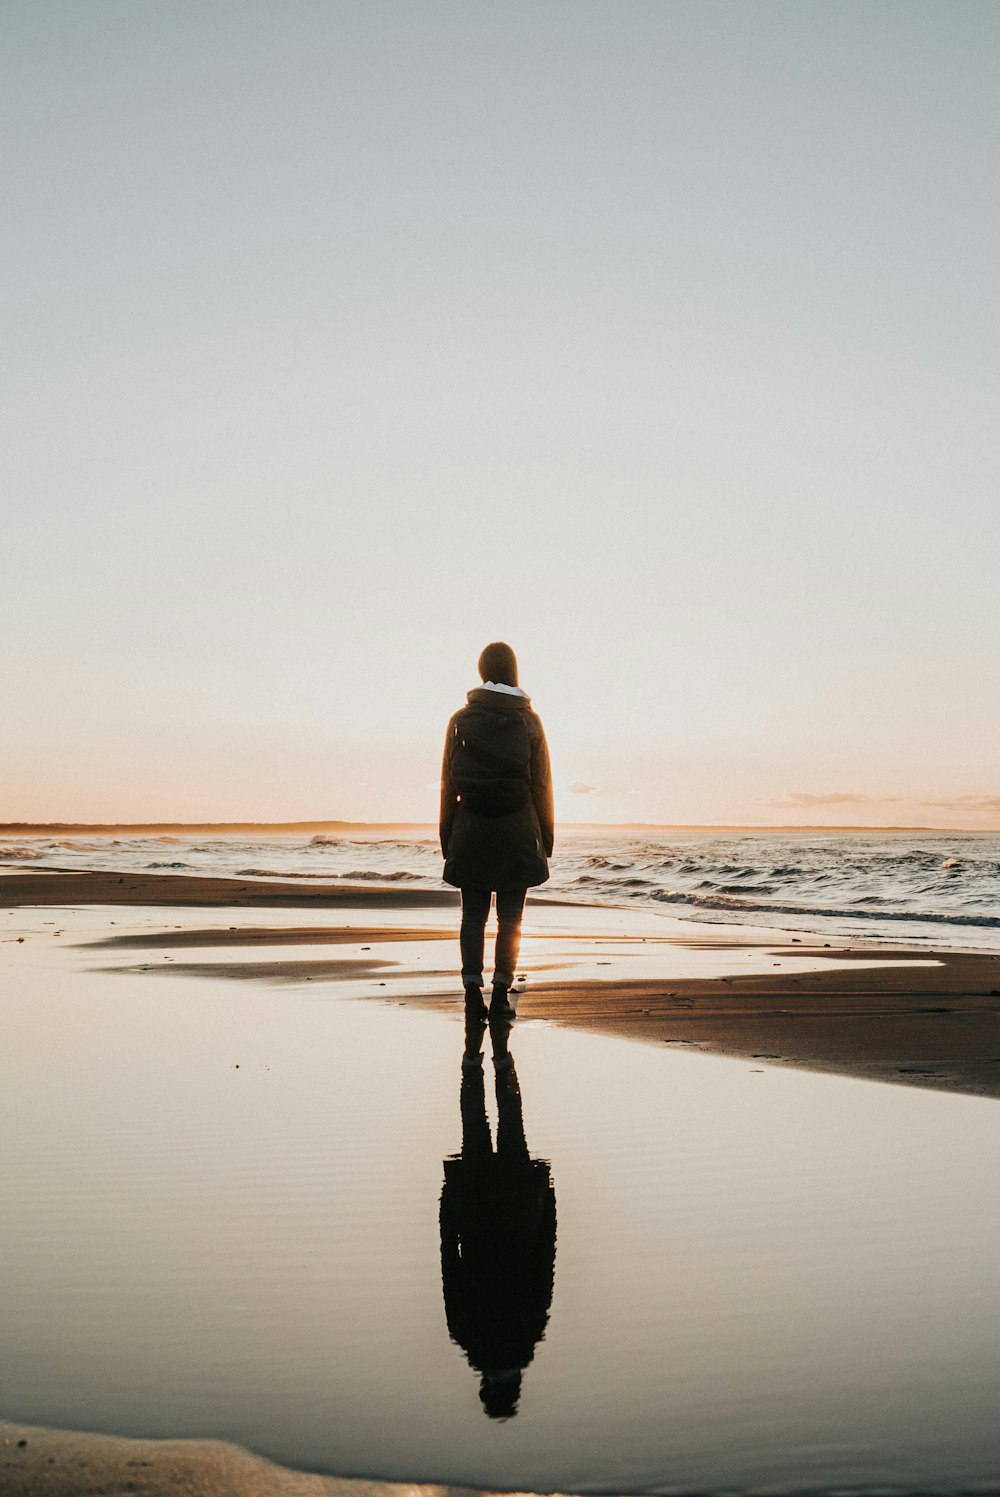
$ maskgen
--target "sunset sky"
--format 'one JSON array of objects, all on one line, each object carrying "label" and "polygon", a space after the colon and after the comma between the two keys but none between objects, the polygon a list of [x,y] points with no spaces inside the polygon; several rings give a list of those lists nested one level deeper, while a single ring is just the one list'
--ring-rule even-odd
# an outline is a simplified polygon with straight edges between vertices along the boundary
[{"label": "sunset sky", "polygon": [[4,221],[3,712],[0,722],[0,820],[433,819],[444,723],[473,684],[480,647],[507,638],[549,734],[563,820],[1000,826],[999,513],[1000,7],[991,0],[453,0],[63,0],[6,0],[0,54]]}]

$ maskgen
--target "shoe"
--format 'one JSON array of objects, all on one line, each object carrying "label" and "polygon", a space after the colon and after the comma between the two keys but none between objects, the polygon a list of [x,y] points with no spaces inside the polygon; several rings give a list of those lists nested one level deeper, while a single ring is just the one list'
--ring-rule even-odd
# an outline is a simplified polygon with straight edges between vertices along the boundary
[{"label": "shoe", "polygon": [[500,986],[493,986],[489,1011],[490,1020],[497,1019],[512,1020],[515,1016],[515,1009],[509,1000],[509,992],[507,988]]},{"label": "shoe", "polygon": [[487,1011],[481,987],[466,984],[464,992],[465,1012],[467,1017],[479,1018],[485,1020],[487,1016]]}]

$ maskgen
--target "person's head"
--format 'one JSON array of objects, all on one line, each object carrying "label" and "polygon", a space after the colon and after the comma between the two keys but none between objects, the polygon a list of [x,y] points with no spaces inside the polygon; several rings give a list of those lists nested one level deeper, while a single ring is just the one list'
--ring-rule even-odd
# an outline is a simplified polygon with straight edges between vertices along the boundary
[{"label": "person's head", "polygon": [[487,645],[479,657],[478,666],[480,676],[483,682],[490,681],[515,688],[518,684],[517,660],[514,651],[508,644],[501,642],[494,642]]}]

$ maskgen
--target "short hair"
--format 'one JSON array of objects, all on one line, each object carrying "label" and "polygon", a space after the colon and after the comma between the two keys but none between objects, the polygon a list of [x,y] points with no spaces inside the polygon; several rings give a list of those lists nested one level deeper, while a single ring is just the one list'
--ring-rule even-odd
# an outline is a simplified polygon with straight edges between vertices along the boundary
[{"label": "short hair", "polygon": [[513,650],[508,644],[501,642],[494,642],[487,645],[479,657],[478,668],[482,680],[514,687],[518,685],[518,672],[516,656]]}]

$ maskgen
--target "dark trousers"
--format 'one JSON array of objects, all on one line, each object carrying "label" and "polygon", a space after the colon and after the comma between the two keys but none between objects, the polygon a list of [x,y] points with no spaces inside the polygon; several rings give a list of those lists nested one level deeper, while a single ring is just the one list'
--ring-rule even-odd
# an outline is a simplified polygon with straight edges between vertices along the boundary
[{"label": "dark trousers", "polygon": [[[491,891],[463,887],[460,939],[463,985],[481,987],[483,978],[485,927],[492,899]],[[521,920],[527,889],[497,890],[496,899],[498,926],[495,949],[494,985],[509,989],[513,983],[519,953]]]},{"label": "dark trousers", "polygon": [[496,1151],[494,1156],[491,1128],[486,1112],[484,1075],[482,1069],[462,1072],[460,1098],[462,1125],[462,1143],[461,1158],[467,1163],[490,1167],[495,1159],[508,1166],[527,1164],[530,1157],[525,1137],[521,1093],[513,1062],[508,1068],[495,1072],[495,1085],[498,1114]]}]

